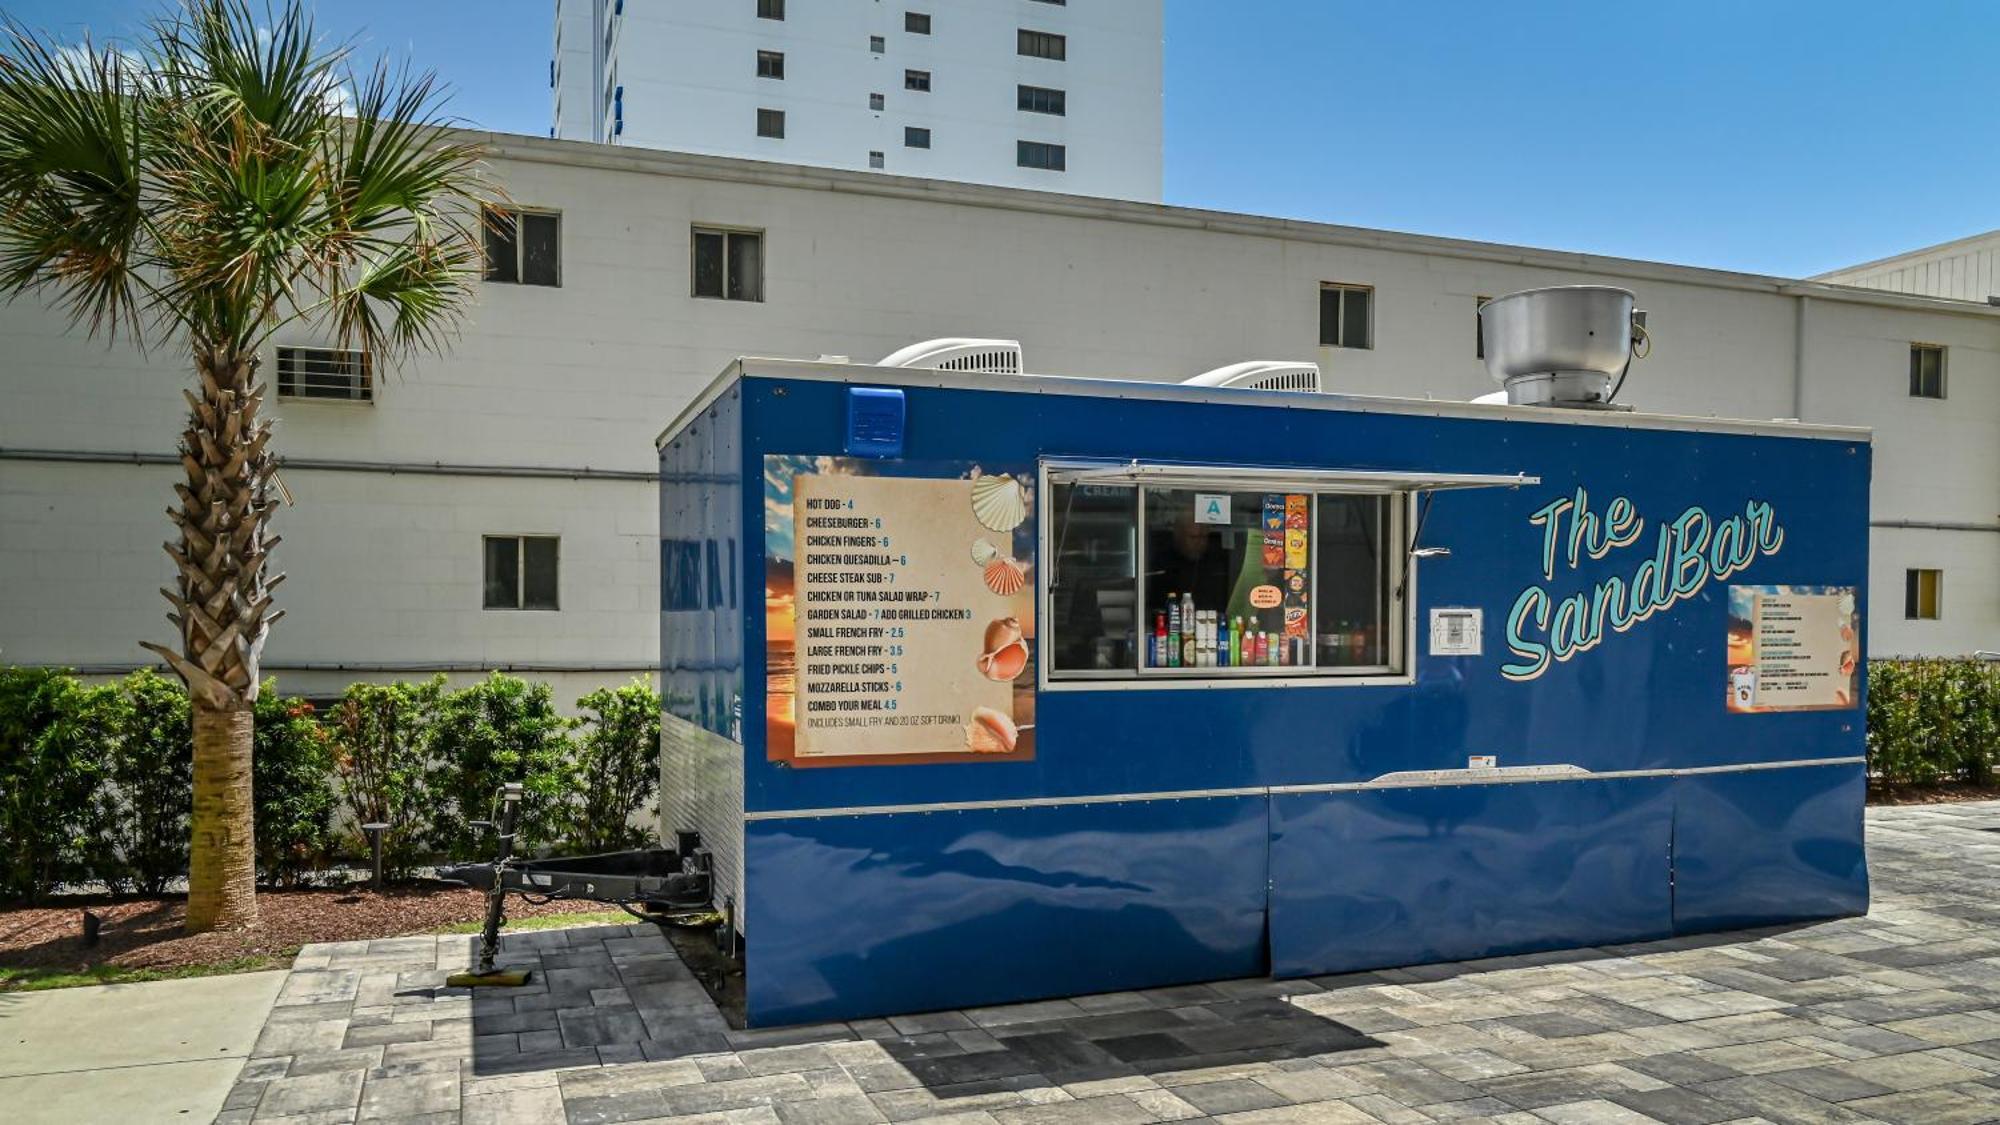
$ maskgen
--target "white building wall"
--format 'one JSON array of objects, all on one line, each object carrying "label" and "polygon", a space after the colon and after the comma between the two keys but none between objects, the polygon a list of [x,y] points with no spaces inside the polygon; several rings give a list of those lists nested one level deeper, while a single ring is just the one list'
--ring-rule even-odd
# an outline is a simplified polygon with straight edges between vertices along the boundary
[{"label": "white building wall", "polygon": [[1814,280],[1835,284],[1984,303],[2000,294],[2000,262],[2000,231],[1995,231],[1827,273]]},{"label": "white building wall", "polygon": [[[563,288],[486,285],[451,354],[382,373],[375,404],[275,401],[285,480],[299,502],[279,515],[277,567],[290,573],[266,658],[288,690],[325,691],[351,679],[511,666],[575,689],[623,680],[657,662],[658,611],[654,435],[733,357],[743,354],[877,358],[911,341],[950,334],[1020,338],[1030,371],[1172,380],[1243,358],[1317,358],[1333,390],[1461,399],[1492,389],[1474,350],[1474,298],[1549,283],[1606,282],[1632,288],[1650,314],[1656,351],[1635,367],[1624,397],[1644,411],[1864,424],[1876,428],[1871,650],[1881,653],[1955,653],[2000,645],[2000,310],[1734,274],[1126,203],[502,137],[493,168],[515,202],[562,211]],[[29,300],[0,309],[0,661],[114,666],[150,662],[136,641],[169,639],[162,598],[171,466],[50,462],[49,453],[170,454],[181,423],[185,363],[170,345],[146,354],[93,342]],[[482,534],[560,534],[562,609],[553,613],[480,609]],[[757,304],[689,296],[689,227],[697,222],[764,230],[767,292]],[[1317,347],[1317,293],[1323,280],[1375,286],[1375,347],[1366,351]],[[1907,396],[1907,346],[1914,339],[1950,347],[1951,398],[1942,402]],[[1919,566],[1945,569],[1944,619],[1902,620],[1902,570]]]},{"label": "white building wall", "polygon": [[605,80],[601,70],[603,52],[597,39],[606,0],[559,0],[555,7],[555,30],[551,58],[551,90],[553,106],[552,138],[581,141],[601,141],[601,91]]},{"label": "white building wall", "polygon": [[[1162,183],[1162,0],[1120,0],[1118,4],[975,0],[801,0],[787,5],[785,20],[758,19],[755,1],[627,3],[621,15],[612,0],[558,0],[558,20],[568,30],[594,4],[599,34],[564,34],[565,53],[578,41],[597,44],[599,80],[606,92],[622,86],[623,130],[602,122],[599,136],[609,143],[868,171],[871,152],[880,152],[887,173],[1157,201]],[[1065,36],[1067,59],[1056,61],[1019,55],[1016,32],[1024,27]],[[1017,140],[1065,145],[1066,171],[1021,168],[1017,161]],[[1018,84],[1065,90],[1064,116],[1018,110]],[[786,116],[783,139],[757,136],[757,110],[781,110]],[[757,77],[759,50],[784,54],[783,79]],[[567,125],[572,104],[583,104],[564,87],[558,136],[588,139]],[[931,16],[929,35],[905,31],[906,11]],[[930,73],[929,93],[905,89],[906,69]],[[930,149],[906,147],[905,128],[930,129]],[[883,95],[884,109],[871,110],[870,93]]]}]

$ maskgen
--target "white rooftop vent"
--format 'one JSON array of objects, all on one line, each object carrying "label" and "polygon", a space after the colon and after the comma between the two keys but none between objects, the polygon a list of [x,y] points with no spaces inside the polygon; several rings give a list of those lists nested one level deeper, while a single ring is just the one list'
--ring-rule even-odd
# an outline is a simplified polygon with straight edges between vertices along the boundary
[{"label": "white rooftop vent", "polygon": [[1184,385],[1232,387],[1317,393],[1322,389],[1320,368],[1316,363],[1296,361],[1265,361],[1239,362],[1214,369],[1184,380]]},{"label": "white rooftop vent", "polygon": [[1019,342],[1011,340],[960,338],[940,338],[913,344],[898,350],[880,361],[880,366],[1013,375],[1022,373],[1022,350]]}]

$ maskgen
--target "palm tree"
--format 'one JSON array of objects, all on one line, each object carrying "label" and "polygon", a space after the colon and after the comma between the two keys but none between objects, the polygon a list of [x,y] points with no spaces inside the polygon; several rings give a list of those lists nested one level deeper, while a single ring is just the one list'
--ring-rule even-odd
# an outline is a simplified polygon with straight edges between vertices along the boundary
[{"label": "palm tree", "polygon": [[384,360],[440,345],[469,301],[478,242],[481,149],[446,132],[439,85],[430,75],[351,66],[348,48],[321,44],[297,0],[255,14],[243,0],[189,0],[186,8],[160,19],[134,49],[64,48],[10,20],[0,41],[0,293],[41,292],[95,335],[185,350],[195,374],[179,451],[186,476],[168,513],[179,534],[165,546],[178,574],[167,595],[177,644],[149,644],[185,682],[193,701],[193,816],[187,930],[236,928],[256,923],[252,793],[252,706],[259,691],[259,655],[281,610],[274,608],[270,520],[281,492],[259,371],[261,350],[274,334],[301,321]]}]

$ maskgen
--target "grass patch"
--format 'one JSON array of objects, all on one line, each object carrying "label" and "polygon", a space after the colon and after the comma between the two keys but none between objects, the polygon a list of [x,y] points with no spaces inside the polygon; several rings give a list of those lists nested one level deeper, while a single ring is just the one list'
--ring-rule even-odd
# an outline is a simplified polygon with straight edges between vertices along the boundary
[{"label": "grass patch", "polygon": [[0,966],[0,991],[36,991],[107,984],[116,984],[232,974],[287,967],[295,954],[296,950],[281,956],[249,956],[207,964],[158,968],[133,967],[105,964],[80,970],[37,967]]},{"label": "grass patch", "polygon": [[[589,925],[622,924],[626,925],[635,924],[638,920],[623,911],[611,910],[605,911],[540,915],[507,919],[501,933],[517,930],[540,930]],[[441,934],[479,934],[483,928],[483,921],[465,921],[445,925],[430,932]]]}]

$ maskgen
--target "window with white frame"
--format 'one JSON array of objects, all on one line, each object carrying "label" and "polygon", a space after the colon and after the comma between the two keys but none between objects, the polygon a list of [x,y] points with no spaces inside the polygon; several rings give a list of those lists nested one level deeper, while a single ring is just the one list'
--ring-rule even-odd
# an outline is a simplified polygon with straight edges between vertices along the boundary
[{"label": "window with white frame", "polygon": [[1021,167],[1054,171],[1066,171],[1066,146],[1052,143],[1022,140],[1017,142],[1017,165]]},{"label": "window with white frame", "polygon": [[559,537],[553,536],[518,535],[489,535],[484,537],[484,608],[490,610],[555,610],[559,608]]},{"label": "window with white frame", "polygon": [[552,287],[560,285],[560,214],[552,211],[487,206],[482,208],[482,225],[484,240],[484,280],[494,283],[534,285]]},{"label": "window with white frame", "polygon": [[1051,472],[1045,551],[1052,561],[1046,591],[1048,673],[1051,680],[1152,679],[1242,679],[1397,675],[1408,664],[1400,598],[1408,492],[1348,492],[1307,480],[1247,488],[1240,481],[1099,482],[1082,472]]},{"label": "window with white frame", "polygon": [[692,229],[692,293],[694,297],[747,301],[762,301],[763,253],[762,232],[697,226]]},{"label": "window with white frame", "polygon": [[1017,51],[1019,55],[1061,61],[1066,59],[1066,37],[1060,34],[1023,28],[1017,30]]},{"label": "window with white frame", "polygon": [[276,372],[279,398],[372,402],[372,372],[369,354],[365,350],[315,347],[279,346],[276,350]]},{"label": "window with white frame", "polygon": [[912,11],[905,11],[905,31],[910,34],[931,35],[931,14]]},{"label": "window with white frame", "polygon": [[756,133],[760,138],[781,139],[785,138],[785,111],[759,107],[756,118]]},{"label": "window with white frame", "polygon": [[1938,569],[1913,569],[1906,570],[1905,617],[1911,620],[1938,620],[1941,615],[1941,599],[1942,571]]},{"label": "window with white frame", "polygon": [[1028,85],[1017,85],[1017,107],[1020,111],[1062,116],[1066,115],[1066,94],[1065,90]]},{"label": "window with white frame", "polygon": [[785,0],[757,0],[757,18],[782,21],[786,18],[785,7]]},{"label": "window with white frame", "polygon": [[931,92],[931,73],[925,70],[905,69],[905,88],[912,91]]},{"label": "window with white frame", "polygon": [[1946,398],[1945,375],[1946,348],[1938,345],[1912,344],[1910,348],[1909,393],[1912,397],[1942,399]]},{"label": "window with white frame", "polygon": [[1323,283],[1320,292],[1320,319],[1319,341],[1321,346],[1364,349],[1373,347],[1372,322],[1372,301],[1374,290],[1368,286],[1331,283]]},{"label": "window with white frame", "polygon": [[906,127],[904,131],[906,147],[922,149],[931,149],[931,129],[923,127]]},{"label": "window with white frame", "polygon": [[756,73],[758,77],[780,80],[785,78],[785,55],[780,51],[758,50],[756,54]]}]

